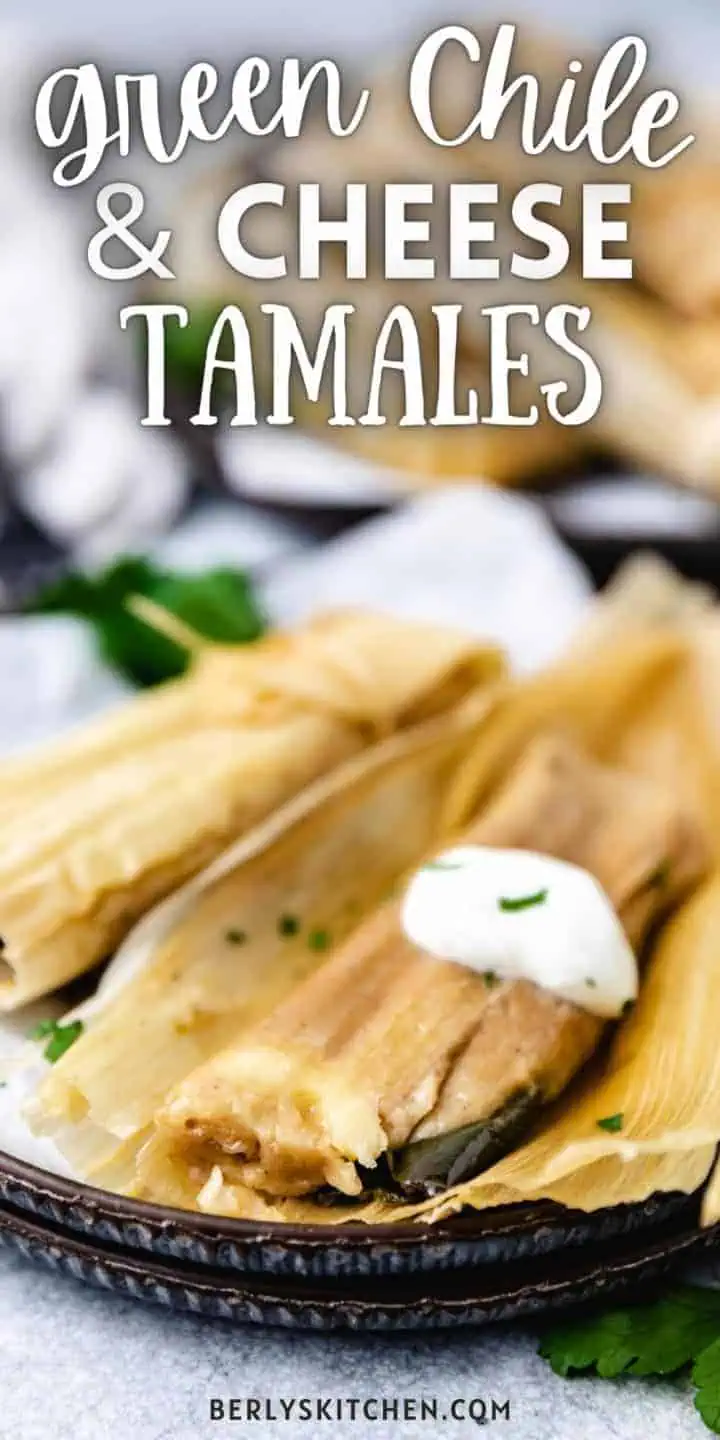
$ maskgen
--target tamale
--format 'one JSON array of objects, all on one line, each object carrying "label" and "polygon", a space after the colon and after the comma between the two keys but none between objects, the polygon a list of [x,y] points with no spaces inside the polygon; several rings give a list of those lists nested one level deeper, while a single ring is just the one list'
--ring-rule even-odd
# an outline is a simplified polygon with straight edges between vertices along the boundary
[{"label": "tamale", "polygon": [[293,634],[273,635],[248,648],[211,647],[201,652],[188,676],[128,702],[120,710],[33,754],[0,764],[0,937],[0,1008],[10,1009],[63,984],[109,955],[145,910],[207,864],[231,842],[300,789],[380,737],[447,710],[501,671],[498,654],[453,631],[357,612],[326,617]]},{"label": "tamale", "polygon": [[[399,1168],[412,1179],[413,1143],[462,1134],[443,1173],[427,1175],[427,1146],[423,1146],[420,1179],[445,1184],[470,1144],[473,1163],[482,1164],[484,1130],[489,1158],[514,1141],[542,1106],[560,1092],[597,1046],[604,1026],[596,1017],[521,980],[489,986],[480,974],[421,952],[402,935],[397,902],[389,902],[358,928],[323,967],[296,988],[268,1017],[174,1088],[155,1118],[159,1135],[219,1163],[231,1156],[233,1182],[273,1196],[304,1195],[327,1185],[346,1195],[358,1194],[383,1156],[409,1146]],[[696,881],[706,862],[705,839],[669,789],[590,761],[562,736],[537,739],[466,836],[469,843],[537,850],[580,864],[597,878],[613,902],[635,947],[640,947],[652,923]]]},{"label": "tamale", "polygon": [[573,656],[625,633],[662,627],[692,626],[701,617],[714,609],[718,598],[710,585],[684,578],[665,557],[653,551],[634,552],[622,563],[596,599],[572,644]]},{"label": "tamale", "polygon": [[[458,1186],[429,1205],[436,1220],[467,1206],[479,1208],[547,1197],[575,1209],[598,1210],[617,1203],[636,1204],[659,1190],[694,1193],[711,1172],[720,1140],[720,1061],[713,999],[717,989],[717,938],[720,921],[720,874],[716,871],[671,918],[654,948],[636,1009],[618,1030],[601,1065],[591,1065],[583,1081],[558,1103],[537,1135],[482,1176]],[[719,1191],[716,1171],[703,1198],[703,1223],[717,1223]],[[428,1202],[399,1211],[379,1206],[370,1217],[373,1221],[428,1213]],[[614,1134],[598,1123],[606,1116],[617,1116],[620,1123]]]}]

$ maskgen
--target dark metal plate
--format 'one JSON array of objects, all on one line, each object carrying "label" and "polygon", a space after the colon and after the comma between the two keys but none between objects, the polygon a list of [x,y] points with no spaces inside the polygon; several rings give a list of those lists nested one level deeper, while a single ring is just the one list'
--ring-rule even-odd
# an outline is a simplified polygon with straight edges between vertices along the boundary
[{"label": "dark metal plate", "polygon": [[472,1326],[585,1304],[650,1286],[673,1266],[698,1256],[710,1239],[692,1226],[658,1242],[638,1233],[615,1246],[612,1255],[599,1256],[592,1248],[517,1263],[398,1277],[342,1278],[336,1283],[247,1275],[232,1277],[224,1270],[126,1252],[114,1245],[82,1242],[76,1236],[6,1207],[0,1207],[0,1243],[8,1244],[32,1260],[81,1281],[147,1302],[240,1324],[259,1324],[318,1330],[394,1331]]}]

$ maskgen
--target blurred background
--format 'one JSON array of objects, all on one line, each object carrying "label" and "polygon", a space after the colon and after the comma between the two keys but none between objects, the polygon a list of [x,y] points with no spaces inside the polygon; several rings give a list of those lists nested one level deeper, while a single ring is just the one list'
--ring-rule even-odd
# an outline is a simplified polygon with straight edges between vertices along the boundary
[{"label": "blurred background", "polygon": [[[92,572],[128,555],[147,554],[167,566],[234,565],[281,594],[287,565],[323,555],[327,546],[411,499],[459,482],[480,492],[476,522],[486,547],[500,526],[541,522],[554,545],[559,536],[591,584],[600,584],[638,547],[662,552],[688,574],[712,583],[720,576],[720,216],[720,11],[715,0],[587,0],[516,0],[510,12],[437,0],[365,0],[362,6],[339,5],[336,0],[265,0],[261,6],[238,5],[235,0],[125,0],[115,7],[84,0],[5,0],[0,30],[0,602],[6,620],[0,645],[19,644],[24,665],[30,630],[18,630],[14,620],[53,582],[72,571]],[[629,296],[612,294],[597,323],[616,382],[603,423],[570,447],[542,440],[519,456],[451,449],[418,455],[389,444],[374,452],[334,448],[319,428],[293,434],[189,431],[180,374],[171,398],[178,423],[172,432],[141,429],[140,358],[131,334],[120,334],[116,315],[129,294],[92,277],[84,260],[87,238],[94,228],[94,180],[77,192],[57,192],[31,132],[37,78],[60,65],[93,59],[110,69],[157,69],[171,77],[201,57],[231,66],[250,53],[332,55],[370,73],[386,68],[436,22],[461,21],[475,27],[514,19],[531,37],[537,27],[564,58],[634,31],[650,41],[657,80],[672,83],[702,121],[703,145],[687,179],[650,196],[638,221],[645,262]],[[242,158],[211,147],[162,172],[129,162],[159,223],[182,225],[213,191],[212,170]],[[206,281],[202,252],[186,278],[189,299],[242,299]],[[414,544],[420,573],[422,542],[407,538],[402,583],[408,585]],[[388,172],[402,168],[402,141],[388,145]],[[488,478],[504,487],[485,503],[481,494]],[[333,584],[317,581],[326,601],[333,602]],[[123,178],[124,170],[113,160],[108,178]],[[505,579],[517,562],[508,546]]]}]

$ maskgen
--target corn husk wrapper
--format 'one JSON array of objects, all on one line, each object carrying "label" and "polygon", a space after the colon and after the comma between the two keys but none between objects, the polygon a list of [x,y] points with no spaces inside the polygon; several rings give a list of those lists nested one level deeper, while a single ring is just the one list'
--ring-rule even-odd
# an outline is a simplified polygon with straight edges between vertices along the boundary
[{"label": "corn husk wrapper", "polygon": [[[323,942],[313,944],[313,932],[339,941],[433,843],[440,832],[446,791],[460,758],[493,703],[492,690],[470,698],[449,715],[433,719],[351,761],[278,812],[143,921],[120,952],[96,998],[79,1011],[87,1030],[48,1074],[32,1107],[32,1124],[54,1138],[80,1173],[111,1183],[124,1170],[169,1087],[275,1005],[300,980],[325,959]],[[300,929],[293,937],[281,934],[282,916],[299,917]]]},{"label": "corn husk wrapper", "polygon": [[686,579],[664,557],[653,551],[639,551],[628,557],[596,598],[579,632],[572,641],[571,653],[576,655],[618,638],[630,632],[687,626],[692,640],[692,626],[697,619],[708,614],[717,603],[717,596],[709,585]]},{"label": "corn husk wrapper", "polygon": [[448,799],[449,818],[459,829],[477,809],[491,777],[518,756],[527,739],[544,727],[562,728],[587,752],[602,760],[660,780],[672,775],[677,791],[720,850],[720,612],[715,608],[691,621],[650,625],[638,614],[638,626],[612,621],[603,641],[594,644],[591,619],[586,646],[580,636],[571,657],[519,686],[497,708],[460,771]]},{"label": "corn husk wrapper", "polygon": [[386,734],[453,707],[465,694],[500,673],[498,653],[456,632],[361,612],[346,612],[320,620],[293,634],[271,636],[251,648],[209,647],[199,655],[188,677],[132,700],[112,714],[25,758],[0,765],[0,932],[5,943],[0,960],[0,1008],[11,1009],[70,980],[110,953],[143,913],[305,785]]}]

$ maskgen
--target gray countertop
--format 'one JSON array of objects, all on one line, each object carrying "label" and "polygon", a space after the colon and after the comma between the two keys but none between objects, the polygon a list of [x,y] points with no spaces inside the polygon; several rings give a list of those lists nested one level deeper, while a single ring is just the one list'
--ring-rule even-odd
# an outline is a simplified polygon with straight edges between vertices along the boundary
[{"label": "gray countertop", "polygon": [[[515,1327],[418,1336],[363,1337],[260,1330],[177,1316],[87,1288],[39,1268],[7,1251],[0,1251],[0,1440],[221,1440],[229,1436],[313,1440],[329,1436],[360,1440],[432,1440],[439,1434],[460,1438],[484,1431],[509,1440],[647,1440],[699,1440],[708,1433],[693,1411],[690,1395],[684,1384],[558,1380],[537,1357],[535,1334]],[[482,1428],[468,1419],[456,1423],[355,1420],[211,1422],[210,1399],[250,1396],[275,1403],[291,1397],[438,1398],[438,1415],[455,1400],[510,1401],[510,1415]]]}]

